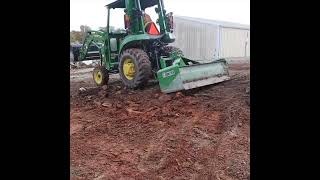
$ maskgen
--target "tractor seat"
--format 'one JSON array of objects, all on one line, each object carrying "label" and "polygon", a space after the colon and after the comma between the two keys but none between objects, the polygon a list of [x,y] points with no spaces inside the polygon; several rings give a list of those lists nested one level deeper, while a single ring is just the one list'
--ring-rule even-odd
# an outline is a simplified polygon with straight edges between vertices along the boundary
[{"label": "tractor seat", "polygon": [[153,35],[160,35],[160,33],[155,23],[153,22],[147,22],[145,25],[145,30],[148,34]]}]

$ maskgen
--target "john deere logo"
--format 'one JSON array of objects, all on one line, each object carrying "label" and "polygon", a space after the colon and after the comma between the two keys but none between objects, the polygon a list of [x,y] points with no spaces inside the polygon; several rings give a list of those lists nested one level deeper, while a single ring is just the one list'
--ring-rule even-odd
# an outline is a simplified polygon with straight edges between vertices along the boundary
[{"label": "john deere logo", "polygon": [[163,78],[165,78],[171,76],[175,74],[175,71],[174,70],[170,70],[172,71],[164,72],[162,74]]}]

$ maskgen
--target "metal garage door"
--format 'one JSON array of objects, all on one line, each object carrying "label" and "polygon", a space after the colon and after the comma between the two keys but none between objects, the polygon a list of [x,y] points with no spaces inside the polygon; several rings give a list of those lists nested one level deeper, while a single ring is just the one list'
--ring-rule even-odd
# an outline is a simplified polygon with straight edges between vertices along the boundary
[{"label": "metal garage door", "polygon": [[174,22],[175,22],[174,27],[174,33],[176,37],[176,41],[171,45],[178,47],[183,51],[185,56],[192,59],[196,60],[200,60],[204,62],[207,61],[212,61],[215,53],[215,48],[217,36],[216,32],[217,26],[215,25],[211,25],[199,23],[196,23],[192,21],[188,21],[176,18]]},{"label": "metal garage door", "polygon": [[250,44],[247,43],[248,40],[249,30],[230,28],[228,28],[222,27],[221,32],[221,57],[227,58],[232,57],[245,57],[248,52],[250,52]]},{"label": "metal garage door", "polygon": [[247,40],[246,53],[246,57],[250,57],[250,31],[247,32],[247,38],[248,36]]}]

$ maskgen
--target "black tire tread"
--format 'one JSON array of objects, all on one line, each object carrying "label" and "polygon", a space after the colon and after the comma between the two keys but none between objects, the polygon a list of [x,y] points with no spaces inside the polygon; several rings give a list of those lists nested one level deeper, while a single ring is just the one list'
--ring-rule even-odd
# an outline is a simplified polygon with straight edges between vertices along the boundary
[{"label": "black tire tread", "polygon": [[123,51],[120,57],[120,64],[124,56],[130,55],[133,56],[137,63],[138,73],[134,79],[131,83],[125,83],[127,82],[126,79],[122,73],[121,66],[118,67],[120,68],[119,70],[121,79],[122,79],[126,86],[127,86],[130,88],[138,88],[142,87],[147,83],[150,78],[152,73],[151,68],[151,63],[148,56],[146,52],[141,49],[135,48],[131,48]]}]

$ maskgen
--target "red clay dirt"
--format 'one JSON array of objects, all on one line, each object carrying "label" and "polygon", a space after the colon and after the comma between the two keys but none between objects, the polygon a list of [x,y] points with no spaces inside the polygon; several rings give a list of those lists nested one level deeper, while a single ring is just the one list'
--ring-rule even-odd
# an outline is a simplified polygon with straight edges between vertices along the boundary
[{"label": "red clay dirt", "polygon": [[[115,78],[109,84],[107,88],[98,88],[93,85],[91,78],[79,81],[71,81],[71,125],[70,133],[71,143],[70,151],[71,159],[71,179],[122,179],[128,180],[133,179],[150,180],[177,179],[215,179],[219,180],[250,179],[250,119],[249,94],[247,90],[250,83],[249,72],[250,64],[241,64],[237,65],[230,65],[232,79],[225,82],[188,91],[175,93],[168,95],[161,93],[157,84],[152,83],[142,90],[129,90],[124,87],[119,79]],[[79,87],[87,88],[83,92],[79,92]]]}]

